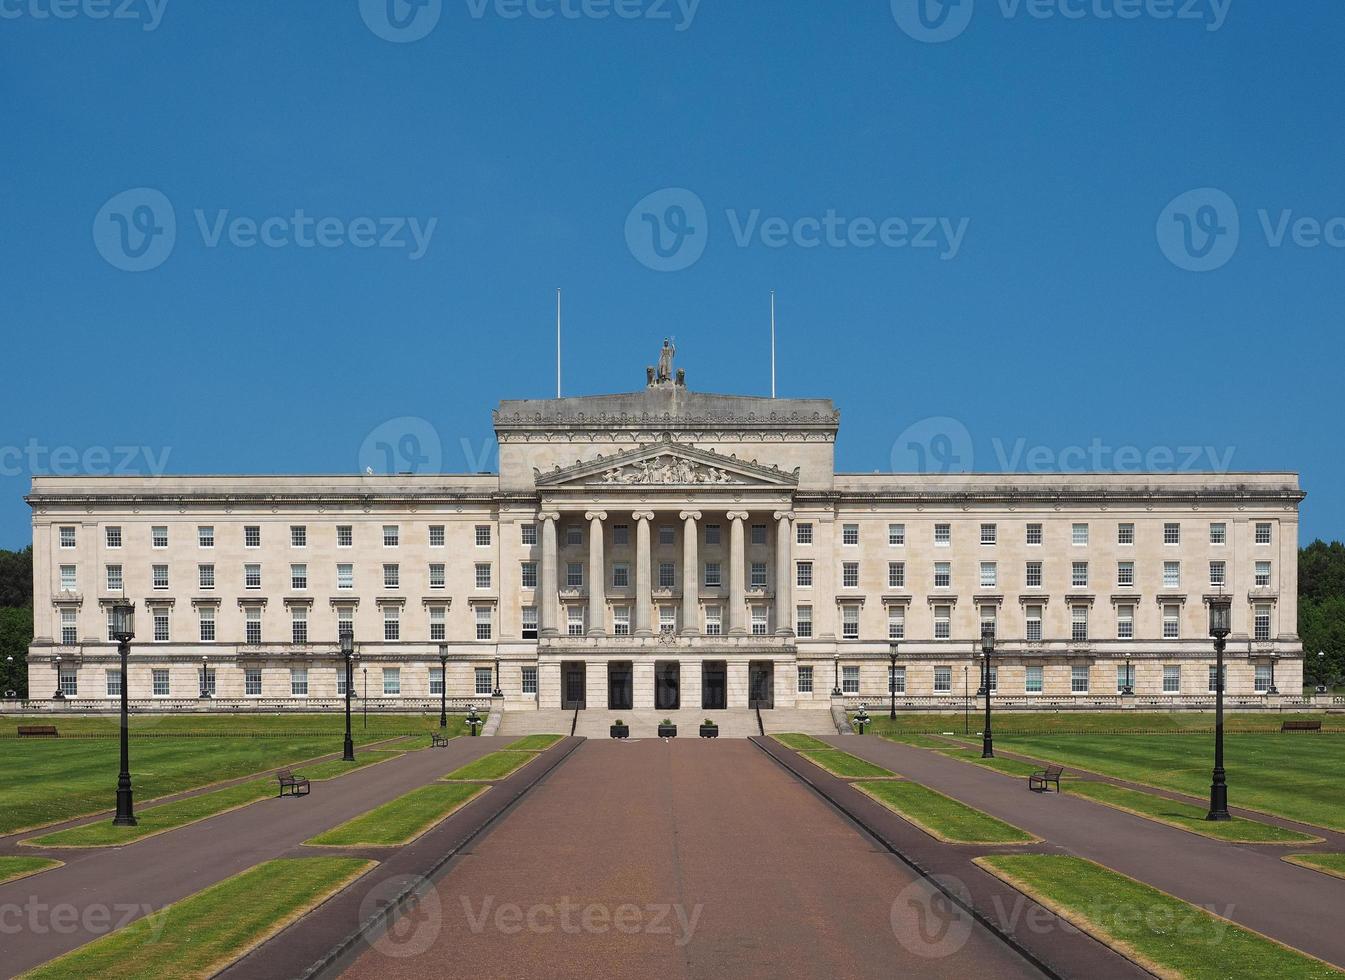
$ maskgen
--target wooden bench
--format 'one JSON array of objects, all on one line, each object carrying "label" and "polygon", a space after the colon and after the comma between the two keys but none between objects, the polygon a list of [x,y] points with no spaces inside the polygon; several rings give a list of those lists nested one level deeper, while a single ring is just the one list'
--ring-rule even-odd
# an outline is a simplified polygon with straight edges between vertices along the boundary
[{"label": "wooden bench", "polygon": [[1045,769],[1037,770],[1030,774],[1028,781],[1030,791],[1045,792],[1049,784],[1054,783],[1056,792],[1060,793],[1060,778],[1064,771],[1061,765],[1048,765]]},{"label": "wooden bench", "polygon": [[307,795],[310,791],[310,784],[308,779],[289,770],[281,770],[277,775],[279,786],[279,796],[283,797],[288,789],[293,796]]},{"label": "wooden bench", "polygon": [[58,737],[58,731],[55,725],[21,725],[17,727],[17,733],[19,737]]},{"label": "wooden bench", "polygon": [[1321,731],[1321,719],[1312,719],[1310,720],[1286,720],[1282,722],[1281,732],[1300,731]]},{"label": "wooden bench", "polygon": [[447,737],[436,732],[437,733],[431,733],[432,743],[432,747],[445,747],[449,744],[449,740]]}]

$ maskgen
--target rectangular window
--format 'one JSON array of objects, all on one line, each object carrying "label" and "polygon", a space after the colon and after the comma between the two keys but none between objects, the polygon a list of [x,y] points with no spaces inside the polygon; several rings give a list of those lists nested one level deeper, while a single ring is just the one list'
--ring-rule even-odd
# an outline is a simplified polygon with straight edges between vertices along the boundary
[{"label": "rectangular window", "polygon": [[354,606],[336,606],[337,624],[336,634],[338,638],[345,633],[350,633],[353,639],[354,630],[353,626]]},{"label": "rectangular window", "polygon": [[475,606],[475,635],[477,640],[491,640],[493,636],[493,615],[492,606],[482,604]]},{"label": "rectangular window", "polygon": [[428,693],[431,695],[440,695],[444,693],[444,672],[442,667],[432,667],[429,669],[428,686]]},{"label": "rectangular window", "polygon": [[951,606],[945,605],[935,605],[934,610],[934,638],[939,639],[948,639],[951,635]]},{"label": "rectangular window", "polygon": [[521,669],[521,694],[534,696],[538,694],[538,670],[536,666],[523,666]]},{"label": "rectangular window", "polygon": [[199,619],[199,638],[201,642],[214,642],[216,638],[216,627],[215,608],[211,606],[203,606],[198,609]]},{"label": "rectangular window", "polygon": [[392,667],[386,667],[382,669],[383,691],[383,696],[399,696],[401,693],[401,685],[400,668]]},{"label": "rectangular window", "polygon": [[756,636],[763,636],[767,635],[768,627],[768,611],[765,605],[757,604],[751,605],[751,635]]},{"label": "rectangular window", "polygon": [[477,695],[491,695],[493,688],[493,674],[491,668],[487,667],[478,667],[474,669],[474,693]]},{"label": "rectangular window", "polygon": [[1071,639],[1075,641],[1086,641],[1088,637],[1088,621],[1089,607],[1085,605],[1076,605],[1071,608]]},{"label": "rectangular window", "polygon": [[951,586],[951,562],[936,562],[934,568],[934,588],[947,588]]},{"label": "rectangular window", "polygon": [[797,669],[797,685],[798,693],[803,694],[809,694],[813,693],[813,667],[809,665],[800,665]]},{"label": "rectangular window", "polygon": [[383,633],[385,641],[400,641],[400,607],[395,605],[385,605],[383,609]]},{"label": "rectangular window", "polygon": [[[675,606],[669,605],[660,605],[658,608],[658,618],[659,634],[666,634],[675,633],[677,628],[677,610]],[[756,607],[752,607],[754,612]]]},{"label": "rectangular window", "polygon": [[905,562],[897,561],[890,561],[888,564],[888,587],[894,589],[905,588]]},{"label": "rectangular window", "polygon": [[980,562],[980,586],[984,588],[992,588],[997,587],[997,562]]},{"label": "rectangular window", "polygon": [[952,689],[951,679],[952,671],[950,667],[944,666],[938,666],[934,668],[934,678],[933,689],[935,693],[950,693]]},{"label": "rectangular window", "polygon": [[1255,573],[1254,582],[1257,587],[1269,587],[1271,583],[1271,561],[1257,561],[1255,564]]},{"label": "rectangular window", "polygon": [[168,528],[165,526],[153,526],[151,530],[151,543],[153,548],[158,549],[168,548]]},{"label": "rectangular window", "polygon": [[813,524],[810,522],[799,522],[796,526],[796,543],[799,545],[811,545],[813,542]]},{"label": "rectangular window", "polygon": [[997,542],[997,525],[993,523],[982,523],[980,526],[980,541],[981,545],[995,545]]},{"label": "rectangular window", "polygon": [[898,666],[894,667],[889,664],[888,673],[888,688],[889,694],[906,694],[906,667],[902,666]]},{"label": "rectangular window", "polygon": [[1220,522],[1210,523],[1210,544],[1216,546],[1222,546],[1227,544],[1227,524]]},{"label": "rectangular window", "polygon": [[120,697],[122,690],[122,674],[120,669],[108,669],[105,675],[105,688],[107,697]]},{"label": "rectangular window", "polygon": [[154,642],[168,642],[170,638],[169,615],[166,609],[162,608],[158,608],[153,610],[152,614],[153,618],[153,632]]},{"label": "rectangular window", "polygon": [[245,588],[252,590],[261,589],[261,566],[258,564],[247,564],[245,567]]},{"label": "rectangular window", "polygon": [[1087,587],[1088,583],[1088,564],[1085,560],[1072,562],[1071,583],[1072,587]]},{"label": "rectangular window", "polygon": [[245,548],[259,548],[261,544],[260,526],[251,525],[244,527],[244,544]]},{"label": "rectangular window", "polygon": [[1025,579],[1026,586],[1030,588],[1040,588],[1042,585],[1042,562],[1038,561],[1026,562]]},{"label": "rectangular window", "polygon": [[308,584],[306,564],[291,564],[291,589],[294,591],[302,591],[307,589]]},{"label": "rectangular window", "polygon": [[164,564],[157,564],[152,566],[152,578],[153,588],[157,590],[165,590],[169,588],[169,580],[168,565]]},{"label": "rectangular window", "polygon": [[78,641],[77,618],[77,610],[64,607],[61,611],[61,643],[66,646],[75,645]]},{"label": "rectangular window", "polygon": [[796,636],[804,638],[809,638],[813,636],[812,623],[812,607],[809,605],[799,605],[796,609]]},{"label": "rectangular window", "polygon": [[1119,523],[1117,533],[1117,544],[1123,546],[1133,546],[1135,542],[1135,525],[1132,523]]},{"label": "rectangular window", "polygon": [[750,587],[764,589],[767,587],[767,563],[754,561],[750,567]]},{"label": "rectangular window", "polygon": [[492,586],[492,567],[490,563],[475,563],[474,580],[475,588],[479,590],[489,590]]},{"label": "rectangular window", "polygon": [[1030,546],[1041,546],[1043,538],[1043,525],[1040,523],[1028,523],[1026,526],[1026,544]]},{"label": "rectangular window", "polygon": [[1042,642],[1042,605],[1027,605],[1025,609],[1025,639],[1029,642]]},{"label": "rectangular window", "polygon": [[585,611],[583,606],[578,604],[567,605],[567,635],[574,636],[582,636],[585,632]]},{"label": "rectangular window", "polygon": [[613,544],[616,546],[625,546],[629,544],[629,525],[625,524],[614,524],[612,528],[613,534]]},{"label": "rectangular window", "polygon": [[1133,587],[1135,584],[1135,566],[1133,561],[1120,561],[1117,566],[1117,585],[1121,587]]},{"label": "rectangular window", "polygon": [[1134,638],[1134,605],[1118,605],[1117,610],[1117,639],[1128,640]]},{"label": "rectangular window", "polygon": [[445,588],[446,579],[445,570],[445,565],[442,563],[430,563],[428,571],[428,582],[430,590],[441,590]]},{"label": "rectangular window", "polygon": [[[630,606],[614,606],[613,610],[614,624],[614,634],[618,636],[631,636]],[[711,607],[707,607],[706,613],[707,617],[707,633],[709,633],[708,627]],[[713,607],[717,615],[717,607]]]},{"label": "rectangular window", "polygon": [[74,526],[61,526],[59,529],[59,547],[63,549],[72,549],[76,547],[76,530]]},{"label": "rectangular window", "polygon": [[307,541],[306,526],[302,525],[294,525],[290,527],[291,537],[291,546],[295,548],[301,548],[306,547]]},{"label": "rectangular window", "polygon": [[1272,542],[1272,525],[1268,522],[1259,522],[1255,524],[1255,532],[1254,541],[1256,545],[1270,545]]},{"label": "rectangular window", "polygon": [[524,523],[520,525],[521,545],[527,547],[536,546],[538,542],[537,527],[535,523]]},{"label": "rectangular window", "polygon": [[120,526],[107,526],[105,529],[105,546],[109,549],[118,549],[122,547],[122,530]]},{"label": "rectangular window", "polygon": [[353,564],[347,563],[342,563],[337,565],[337,584],[338,590],[352,590],[354,586],[353,583]]},{"label": "rectangular window", "polygon": [[708,588],[719,588],[722,582],[721,571],[721,566],[719,562],[706,562],[704,569],[704,585]]},{"label": "rectangular window", "polygon": [[1082,546],[1089,544],[1089,525],[1086,523],[1074,523],[1072,526],[1071,539],[1073,545]]},{"label": "rectangular window", "polygon": [[292,642],[296,644],[306,644],[308,640],[308,608],[304,606],[295,606],[291,608],[292,632]]},{"label": "rectangular window", "polygon": [[444,547],[445,543],[445,529],[443,525],[430,525],[428,528],[428,543],[429,547],[436,548]]},{"label": "rectangular window", "polygon": [[799,561],[796,566],[796,583],[798,587],[807,588],[812,586],[813,580],[813,563],[810,561]]},{"label": "rectangular window", "polygon": [[261,608],[257,606],[248,606],[245,610],[245,642],[250,645],[256,645],[262,643],[262,629]]},{"label": "rectangular window", "polygon": [[395,547],[399,546],[400,534],[398,525],[384,525],[382,528],[382,541],[384,547]]},{"label": "rectangular window", "polygon": [[658,568],[658,588],[669,589],[675,588],[677,583],[676,566],[674,562],[660,562]]},{"label": "rectangular window", "polygon": [[936,523],[934,526],[934,544],[938,546],[946,547],[951,545],[951,525],[947,523]]},{"label": "rectangular window", "polygon": [[658,544],[662,546],[669,546],[676,544],[676,530],[674,526],[670,525],[663,525],[658,528]]},{"label": "rectangular window", "polygon": [[1227,581],[1226,572],[1226,565],[1225,561],[1220,560],[1209,562],[1209,584],[1216,587],[1225,585]]},{"label": "rectangular window", "polygon": [[262,693],[262,671],[257,668],[245,668],[245,696],[260,696]]},{"label": "rectangular window", "polygon": [[763,545],[767,544],[767,526],[763,524],[752,524],[750,530],[750,544],[755,545]]},{"label": "rectangular window", "polygon": [[1071,693],[1089,693],[1089,667],[1076,665],[1071,667]]},{"label": "rectangular window", "polygon": [[348,548],[353,547],[353,525],[338,525],[336,528],[336,543],[338,548]]},{"label": "rectangular window", "polygon": [[428,608],[429,620],[429,640],[434,641],[444,641],[446,637],[446,611],[444,607],[435,605]]},{"label": "rectangular window", "polygon": [[1254,689],[1256,693],[1266,693],[1270,690],[1271,673],[1269,665],[1256,665],[1254,669],[1255,670],[1254,683]]},{"label": "rectangular window", "polygon": [[170,673],[168,669],[164,668],[152,668],[152,691],[154,696],[164,697],[169,696],[171,692],[170,681]]},{"label": "rectangular window", "polygon": [[568,562],[566,568],[566,587],[574,589],[582,588],[584,579],[584,567],[582,562]]},{"label": "rectangular window", "polygon": [[845,546],[858,546],[859,542],[859,524],[844,524],[842,531],[842,544]]},{"label": "rectangular window", "polygon": [[213,590],[215,587],[215,566],[212,564],[202,564],[198,566],[198,585],[201,590]]},{"label": "rectangular window", "polygon": [[1164,693],[1180,693],[1181,689],[1181,668],[1177,665],[1165,665],[1163,668],[1163,686],[1162,688]]},{"label": "rectangular window", "polygon": [[630,585],[630,568],[629,563],[623,562],[618,562],[613,564],[612,569],[612,586],[615,588],[628,588]]},{"label": "rectangular window", "polygon": [[490,547],[492,540],[491,525],[476,525],[474,528],[474,539],[476,547]]},{"label": "rectangular window", "polygon": [[721,526],[718,524],[706,524],[704,528],[704,537],[706,545],[716,545],[720,544],[721,538]]},{"label": "rectangular window", "polygon": [[1216,693],[1219,688],[1227,689],[1226,666],[1221,676],[1218,672],[1216,666],[1208,666],[1207,671],[1208,693]]},{"label": "rectangular window", "polygon": [[1254,637],[1256,641],[1266,642],[1272,640],[1271,631],[1272,627],[1271,620],[1271,608],[1269,604],[1257,604],[1254,608]]},{"label": "rectangular window", "polygon": [[905,610],[903,606],[893,605],[888,607],[888,637],[892,640],[899,640],[905,638],[904,618]]},{"label": "rectangular window", "polygon": [[842,586],[846,588],[857,588],[859,585],[859,562],[844,562],[842,568]]},{"label": "rectangular window", "polygon": [[1180,588],[1180,561],[1165,561],[1163,564],[1163,586],[1166,588]]},{"label": "rectangular window", "polygon": [[705,612],[706,634],[710,636],[717,636],[722,635],[722,616],[721,607],[717,605],[705,606]]},{"label": "rectangular window", "polygon": [[1116,668],[1116,690],[1118,694],[1124,693],[1129,688],[1133,690],[1133,686],[1130,682],[1130,676],[1134,666],[1118,665]]},{"label": "rectangular window", "polygon": [[291,688],[291,696],[296,697],[306,697],[308,694],[308,673],[306,668],[291,668],[290,672]]},{"label": "rectangular window", "polygon": [[1167,639],[1180,639],[1180,606],[1176,604],[1164,604],[1162,610],[1162,638]]},{"label": "rectangular window", "polygon": [[858,694],[860,690],[859,670],[859,666],[842,666],[841,670],[842,678],[842,694]]},{"label": "rectangular window", "polygon": [[1164,523],[1163,539],[1164,545],[1179,545],[1181,539],[1180,528],[1180,524],[1176,522]]},{"label": "rectangular window", "polygon": [[890,523],[888,526],[888,540],[889,546],[897,547],[905,545],[905,527],[904,523]]},{"label": "rectangular window", "polygon": [[842,639],[859,639],[859,605],[843,605],[841,609],[842,615]]},{"label": "rectangular window", "polygon": [[1043,692],[1043,668],[1039,665],[1028,665],[1025,671],[1025,693],[1031,694]]},{"label": "rectangular window", "polygon": [[214,548],[215,544],[214,526],[198,526],[198,546],[201,548]]},{"label": "rectangular window", "polygon": [[[538,566],[536,562],[531,561],[521,563],[521,587],[525,589],[536,589],[538,586]],[[613,585],[617,584],[615,580],[616,574],[614,568],[614,580]]]},{"label": "rectangular window", "polygon": [[998,690],[997,680],[998,674],[998,667],[994,666],[991,666],[988,671],[988,685],[989,689],[992,693]]},{"label": "rectangular window", "polygon": [[60,588],[63,591],[75,591],[77,586],[76,569],[76,565],[61,565],[59,570]]}]

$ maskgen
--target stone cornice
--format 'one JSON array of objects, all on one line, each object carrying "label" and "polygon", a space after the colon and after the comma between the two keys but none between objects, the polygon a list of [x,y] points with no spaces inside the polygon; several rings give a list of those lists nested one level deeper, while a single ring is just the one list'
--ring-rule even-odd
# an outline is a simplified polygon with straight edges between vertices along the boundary
[{"label": "stone cornice", "polygon": [[1041,487],[1005,485],[981,487],[958,485],[919,487],[920,477],[915,477],[911,485],[871,491],[849,490],[818,491],[800,490],[794,495],[799,504],[822,503],[886,503],[912,505],[919,509],[921,505],[955,506],[988,503],[1005,504],[1012,510],[1015,506],[1038,504],[1062,506],[1068,504],[1092,505],[1118,503],[1146,505],[1178,503],[1198,509],[1198,504],[1272,504],[1294,509],[1306,496],[1305,492],[1289,486],[1228,485],[1168,486],[1159,484],[1076,487]]}]

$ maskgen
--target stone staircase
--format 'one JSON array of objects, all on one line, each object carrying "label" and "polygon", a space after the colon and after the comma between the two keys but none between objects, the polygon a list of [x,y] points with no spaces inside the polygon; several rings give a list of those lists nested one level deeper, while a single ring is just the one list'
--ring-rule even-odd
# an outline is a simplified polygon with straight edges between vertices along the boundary
[{"label": "stone staircase", "polygon": [[[760,734],[755,710],[743,708],[723,710],[682,709],[671,711],[648,709],[616,711],[603,708],[579,710],[574,734],[590,738],[608,738],[610,725],[619,718],[630,727],[630,738],[656,738],[658,724],[666,717],[679,727],[679,737],[697,737],[699,725],[708,718],[716,722],[720,729],[719,738],[744,738]],[[762,709],[761,718],[766,733],[799,732],[816,735],[834,735],[837,731],[827,710],[803,709]],[[499,728],[499,735],[512,736],[539,733],[569,734],[575,713],[569,710],[543,709],[535,711],[505,712]]]}]

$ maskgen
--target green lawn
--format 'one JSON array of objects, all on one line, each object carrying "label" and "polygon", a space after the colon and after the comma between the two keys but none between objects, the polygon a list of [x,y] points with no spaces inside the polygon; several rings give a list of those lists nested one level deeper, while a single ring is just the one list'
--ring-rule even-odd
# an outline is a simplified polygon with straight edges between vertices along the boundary
[{"label": "green lawn", "polygon": [[782,733],[771,736],[787,747],[797,750],[827,750],[833,748],[829,744],[810,735],[797,733]]},{"label": "green lawn", "polygon": [[1336,877],[1345,878],[1345,854],[1337,853],[1311,853],[1285,856],[1284,860],[1310,868]]},{"label": "green lawn", "polygon": [[902,780],[856,782],[857,787],[930,835],[944,842],[964,844],[1010,844],[1033,843],[1037,838],[1014,826],[920,784]]},{"label": "green lawn", "polygon": [[537,758],[537,753],[505,750],[500,750],[489,754],[457,769],[442,778],[446,780],[465,781],[491,781],[501,779]]},{"label": "green lawn", "polygon": [[895,777],[895,773],[838,749],[829,748],[822,750],[804,750],[800,754],[815,764],[837,776],[870,778],[879,777]]},{"label": "green lawn", "polygon": [[[1233,734],[1225,738],[1225,756],[1230,804],[1273,814],[1345,832],[1345,739],[1330,735],[1263,735]],[[1190,794],[1199,799],[1208,797],[1213,753],[1212,739],[1209,735],[997,737],[997,747],[1124,779]]]},{"label": "green lawn", "polygon": [[0,883],[16,880],[47,870],[60,866],[64,863],[55,859],[28,857],[6,857],[0,857]]},{"label": "green lawn", "polygon": [[949,749],[950,743],[945,739],[936,737],[932,735],[903,733],[888,733],[880,736],[888,740],[920,748],[940,750]]},{"label": "green lawn", "polygon": [[974,860],[1088,933],[1146,966],[1151,972],[1197,980],[1310,980],[1342,976],[1335,968],[1211,914],[1195,906],[1084,859],[1060,855],[994,855]]},{"label": "green lawn", "polygon": [[1041,768],[1033,764],[1002,756],[983,759],[979,748],[943,748],[938,750],[944,755],[1025,780],[1033,772]]},{"label": "green lawn", "polygon": [[534,734],[525,736],[506,746],[506,750],[531,751],[545,751],[566,736],[555,734]]},{"label": "green lawn", "polygon": [[436,783],[421,787],[308,840],[309,845],[336,846],[389,846],[406,844],[417,838],[490,787],[463,783]]},{"label": "green lawn", "polygon": [[154,980],[211,976],[365,873],[376,862],[340,857],[278,859],[266,862],[158,911],[22,975],[29,980],[65,980],[89,976]]},{"label": "green lawn", "polygon": [[[1214,712],[1151,712],[1118,711],[1114,712],[995,712],[992,728],[997,739],[1002,735],[1019,734],[1088,733],[1102,734],[1118,732],[1145,733],[1190,733],[1213,732]],[[919,713],[899,713],[896,720],[871,712],[872,719],[868,731],[873,734],[902,733],[938,734],[945,732],[962,733],[964,719],[960,716]],[[1225,716],[1226,732],[1278,732],[1282,721],[1293,719],[1314,719],[1323,721],[1323,731],[1345,732],[1345,715],[1328,715],[1324,713],[1231,713]],[[973,704],[970,730],[972,735],[980,730],[981,724]]]},{"label": "green lawn", "polygon": [[[259,716],[194,716],[132,717],[131,766],[137,803],[340,751],[344,721],[340,716],[319,715]],[[8,778],[0,782],[0,835],[113,809],[119,758],[116,718],[41,718],[57,725],[63,737],[55,739],[0,739],[0,750],[5,756]],[[356,717],[354,735],[358,743],[437,730],[437,716],[370,716],[367,731]],[[11,725],[25,719],[0,716],[0,735],[13,731]],[[450,735],[465,730],[460,717],[450,719]]]},{"label": "green lawn", "polygon": [[[266,777],[174,802],[146,808],[136,808],[137,825],[133,827],[116,826],[108,819],[31,839],[25,843],[46,847],[95,847],[127,844],[277,795],[278,785],[274,777]],[[394,751],[365,749],[359,752],[355,763],[332,760],[300,767],[295,770],[313,781],[328,780],[362,767],[384,761],[402,754]],[[313,793],[321,793],[321,787],[313,787]]]},{"label": "green lawn", "polygon": [[1221,840],[1248,843],[1292,843],[1315,842],[1322,839],[1257,821],[1237,818],[1226,821],[1206,821],[1207,807],[1168,799],[1148,793],[1097,781],[1075,781],[1066,788],[1067,792],[1201,835]]}]

